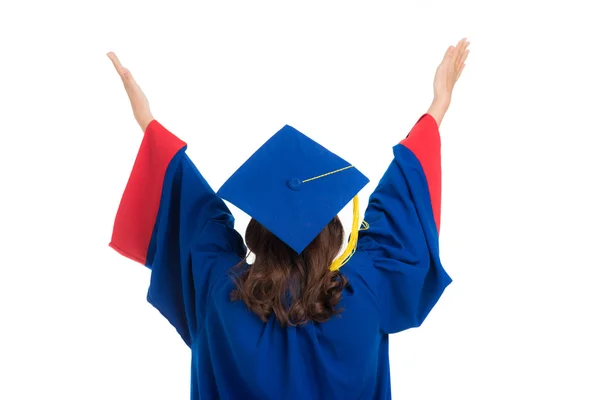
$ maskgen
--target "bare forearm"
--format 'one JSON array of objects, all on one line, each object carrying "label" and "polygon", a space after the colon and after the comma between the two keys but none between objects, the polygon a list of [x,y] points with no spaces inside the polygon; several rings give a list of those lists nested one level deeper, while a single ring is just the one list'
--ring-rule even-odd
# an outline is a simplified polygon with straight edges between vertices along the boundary
[{"label": "bare forearm", "polygon": [[427,112],[429,114],[434,118],[439,128],[441,123],[450,104],[449,100],[438,98],[434,98],[434,99],[429,108]]}]

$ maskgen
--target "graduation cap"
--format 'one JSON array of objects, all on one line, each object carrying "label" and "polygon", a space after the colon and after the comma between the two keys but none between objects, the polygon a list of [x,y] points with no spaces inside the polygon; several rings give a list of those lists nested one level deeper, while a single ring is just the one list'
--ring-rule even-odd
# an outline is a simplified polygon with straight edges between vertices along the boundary
[{"label": "graduation cap", "polygon": [[295,251],[300,254],[340,211],[352,200],[354,208],[352,230],[347,248],[332,264],[331,269],[336,271],[351,257],[356,247],[359,227],[358,192],[369,182],[368,178],[352,165],[291,126],[285,125],[255,152],[223,185],[217,193],[220,197],[230,202],[256,220]]}]

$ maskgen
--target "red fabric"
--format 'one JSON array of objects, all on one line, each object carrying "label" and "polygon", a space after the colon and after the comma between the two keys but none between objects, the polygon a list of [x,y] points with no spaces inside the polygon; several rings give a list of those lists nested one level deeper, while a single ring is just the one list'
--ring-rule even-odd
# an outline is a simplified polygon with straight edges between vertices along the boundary
[{"label": "red fabric", "polygon": [[401,143],[413,152],[420,162],[425,174],[427,180],[435,222],[439,233],[440,228],[441,206],[441,142],[437,123],[433,117],[429,114],[425,114],[419,120],[412,129],[409,134]]},{"label": "red fabric", "polygon": [[119,206],[115,219],[110,246],[122,255],[140,263],[145,264],[148,249],[157,216],[161,198],[164,176],[171,160],[177,152],[187,145],[166,129],[154,119],[147,127],[130,176]]}]

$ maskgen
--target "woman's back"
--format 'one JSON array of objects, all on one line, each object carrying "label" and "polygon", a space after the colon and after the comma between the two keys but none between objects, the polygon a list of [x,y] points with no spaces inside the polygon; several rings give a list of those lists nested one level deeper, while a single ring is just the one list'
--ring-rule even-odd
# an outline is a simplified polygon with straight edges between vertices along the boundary
[{"label": "woman's back", "polygon": [[310,322],[304,325],[283,327],[273,314],[266,323],[249,310],[242,301],[231,302],[230,293],[236,287],[228,275],[232,260],[240,259],[235,254],[208,256],[210,267],[222,271],[221,276],[217,278],[209,299],[204,324],[200,329],[198,337],[192,345],[194,386],[198,392],[193,398],[256,399],[366,399],[383,398],[375,393],[387,393],[389,389],[389,377],[384,374],[378,375],[378,371],[388,369],[387,337],[381,334],[378,326],[376,306],[368,290],[357,275],[350,271],[360,263],[369,263],[368,256],[358,253],[345,266],[346,272],[355,284],[345,290],[340,303],[343,312],[324,323]]},{"label": "woman's back", "polygon": [[[370,198],[365,217],[368,228],[358,234],[358,193],[368,181],[356,168],[291,127],[285,126],[257,151],[216,194],[185,153],[186,144],[152,118],[143,92],[115,57],[111,55],[132,102],[135,115],[145,134],[117,214],[110,245],[119,253],[147,266],[152,272],[147,300],[162,313],[192,350],[191,399],[209,398],[252,399],[386,399],[391,397],[388,335],[421,325],[451,281],[440,262],[438,241],[441,205],[441,172],[439,123],[448,105],[452,88],[464,66],[468,43],[463,39],[455,49],[449,48],[436,73],[434,102],[401,143],[393,147],[393,159]],[[223,200],[227,199],[261,223],[278,241],[250,235],[249,248],[234,227],[234,218]],[[355,214],[349,242],[344,254],[331,262],[340,245],[340,235],[329,235],[332,221],[354,195]],[[248,249],[258,256],[252,265],[246,264]],[[323,252],[315,251],[314,241],[329,237],[319,247]]]},{"label": "woman's back", "polygon": [[[242,236],[234,229],[234,218],[223,201],[210,187],[185,153],[185,144],[155,121],[149,125],[117,214],[111,246],[122,254],[144,264],[152,270],[148,299],[175,328],[192,351],[192,399],[209,398],[311,399],[326,398],[386,399],[391,395],[387,335],[421,325],[451,280],[441,265],[438,246],[439,212],[439,134],[435,120],[426,113],[403,142],[394,147],[393,160],[370,198],[365,217],[369,227],[360,233],[355,251],[340,271],[347,282],[336,307],[338,312],[322,323],[311,320],[306,324],[284,326],[275,313],[265,318],[250,309],[244,300],[232,300],[244,271],[238,267],[248,254]],[[256,293],[250,285],[246,293],[260,299],[270,278],[266,276],[267,284]],[[288,289],[295,291],[301,287],[293,284]],[[332,295],[325,290],[322,297]],[[154,211],[147,204],[156,204]],[[287,297],[279,298],[285,305]]]}]

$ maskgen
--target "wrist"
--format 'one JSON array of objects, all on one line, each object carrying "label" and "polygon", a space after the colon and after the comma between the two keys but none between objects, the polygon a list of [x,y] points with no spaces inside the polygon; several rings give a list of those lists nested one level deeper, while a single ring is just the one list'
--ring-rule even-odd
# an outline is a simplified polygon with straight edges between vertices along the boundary
[{"label": "wrist", "polygon": [[441,95],[435,94],[432,103],[432,107],[434,104],[437,108],[444,109],[448,109],[449,106],[451,101],[451,95]]},{"label": "wrist", "polygon": [[435,120],[438,126],[439,127],[446,112],[450,104],[450,98],[445,98],[435,97],[428,110],[427,113],[431,115]]}]

